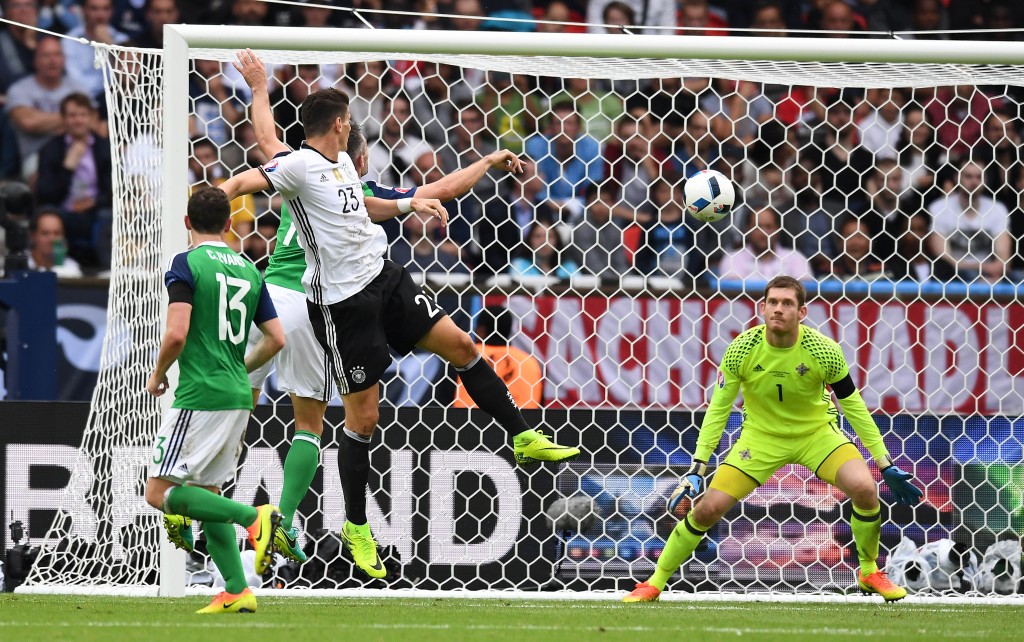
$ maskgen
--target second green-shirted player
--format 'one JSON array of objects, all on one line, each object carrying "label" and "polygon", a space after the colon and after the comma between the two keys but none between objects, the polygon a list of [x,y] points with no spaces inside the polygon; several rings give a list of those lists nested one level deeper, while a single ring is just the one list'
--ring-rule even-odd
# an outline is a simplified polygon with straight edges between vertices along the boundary
[{"label": "second green-shirted player", "polygon": [[887,601],[904,598],[906,590],[892,583],[877,567],[881,522],[877,487],[861,454],[840,427],[839,413],[831,398],[833,392],[840,401],[844,414],[882,472],[883,478],[901,503],[916,504],[922,493],[909,482],[911,476],[894,466],[880,434],[851,377],[839,344],[801,322],[806,316],[805,291],[800,282],[786,276],[774,278],[767,286],[761,308],[766,323],[743,332],[728,345],[719,370],[718,380],[701,427],[693,464],[668,502],[671,512],[682,498],[700,495],[708,460],[717,447],[738,394],[743,392],[743,420],[740,434],[717,471],[705,493],[673,531],[660,558],[654,575],[625,597],[626,602],[656,601],[668,580],[696,548],[708,530],[737,503],[770,478],[783,465],[800,464],[850,497],[853,503],[852,528],[859,559],[858,584],[864,592],[880,594]]}]

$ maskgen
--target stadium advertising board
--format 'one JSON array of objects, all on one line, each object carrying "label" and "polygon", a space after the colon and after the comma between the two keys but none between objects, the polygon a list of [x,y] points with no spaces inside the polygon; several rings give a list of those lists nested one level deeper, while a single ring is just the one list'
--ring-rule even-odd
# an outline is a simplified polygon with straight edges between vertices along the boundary
[{"label": "stadium advertising board", "polygon": [[[409,408],[382,412],[379,446],[373,450],[369,516],[381,544],[392,545],[404,564],[403,576],[422,587],[539,587],[556,576],[568,585],[612,588],[618,581],[649,574],[676,520],[665,513],[665,503],[695,445],[700,415],[665,411],[548,410],[542,423],[532,412],[526,419],[554,430],[565,443],[581,443],[587,455],[567,467],[516,468],[501,428],[472,411]],[[925,504],[915,509],[896,507],[881,485],[884,504],[883,552],[906,536],[920,543],[948,537],[982,550],[998,537],[1024,531],[1019,497],[1024,421],[1003,418],[910,416],[876,417],[889,448],[903,467],[912,470],[926,491]],[[110,449],[117,462],[84,462],[77,448],[88,411],[87,404],[4,403],[5,430],[0,431],[2,547],[9,548],[9,522],[22,520],[33,545],[41,544],[68,485],[74,482],[77,514],[73,536],[88,541],[101,527],[123,532],[118,541],[131,541],[127,533],[157,526],[157,513],[145,505],[141,497],[148,447]],[[821,586],[850,584],[855,561],[846,503],[835,491],[803,469],[788,466],[710,532],[707,545],[684,569],[687,581],[785,582]],[[241,501],[261,503],[279,495],[291,416],[285,405],[272,415],[267,407],[257,408],[236,482],[226,492]],[[338,530],[345,514],[330,427],[322,456],[323,465],[296,519],[304,541],[319,529]],[[587,518],[560,524],[551,504],[565,497],[583,500]],[[738,416],[734,415],[723,439],[722,452],[738,433]],[[331,408],[327,423],[336,430],[342,417]],[[72,478],[76,462],[87,474]],[[114,550],[114,555],[128,556],[138,551]]]},{"label": "stadium advertising board", "polygon": [[[486,305],[506,304],[522,322],[514,344],[538,357],[544,367],[546,405],[559,407],[658,407],[698,411],[705,406],[716,378],[716,368],[730,340],[759,321],[754,301],[710,298],[581,297],[562,295],[540,296],[486,297]],[[840,342],[854,378],[869,408],[889,413],[1019,414],[1024,411],[1024,308],[1019,304],[844,300],[831,302],[818,299],[809,303],[806,323]]]}]

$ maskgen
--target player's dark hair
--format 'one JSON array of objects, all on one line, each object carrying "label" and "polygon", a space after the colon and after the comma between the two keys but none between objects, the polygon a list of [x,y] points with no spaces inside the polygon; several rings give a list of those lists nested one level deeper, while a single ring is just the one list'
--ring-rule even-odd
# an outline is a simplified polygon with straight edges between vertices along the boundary
[{"label": "player's dark hair", "polygon": [[187,211],[193,230],[205,234],[218,234],[223,231],[231,212],[230,202],[225,192],[218,188],[207,187],[195,190],[187,203]]},{"label": "player's dark hair", "polygon": [[794,291],[796,295],[798,307],[803,307],[806,303],[806,289],[800,281],[790,276],[781,275],[775,277],[769,281],[765,287],[762,299],[766,299],[771,289],[789,289]]},{"label": "player's dark hair", "polygon": [[364,150],[367,146],[367,142],[364,136],[362,126],[358,123],[352,122],[346,150],[349,156],[355,161],[358,156],[362,154]]},{"label": "player's dark hair", "polygon": [[307,138],[326,134],[331,130],[337,118],[342,118],[349,112],[349,99],[346,94],[334,88],[325,88],[312,93],[304,99],[299,108],[299,119]]},{"label": "player's dark hair", "polygon": [[511,339],[512,327],[512,313],[503,306],[497,305],[484,307],[478,315],[476,322],[476,333],[486,345],[508,345]]}]

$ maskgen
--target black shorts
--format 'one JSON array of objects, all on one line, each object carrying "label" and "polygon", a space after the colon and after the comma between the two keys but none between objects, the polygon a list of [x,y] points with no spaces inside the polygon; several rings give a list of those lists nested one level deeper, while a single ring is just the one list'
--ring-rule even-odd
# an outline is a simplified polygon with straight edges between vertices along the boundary
[{"label": "black shorts", "polygon": [[406,269],[386,259],[381,273],[360,292],[342,301],[324,306],[306,300],[309,316],[316,338],[326,352],[340,395],[364,390],[377,383],[391,362],[390,349],[403,356],[412,351],[415,346],[446,313],[439,305],[414,282]]}]

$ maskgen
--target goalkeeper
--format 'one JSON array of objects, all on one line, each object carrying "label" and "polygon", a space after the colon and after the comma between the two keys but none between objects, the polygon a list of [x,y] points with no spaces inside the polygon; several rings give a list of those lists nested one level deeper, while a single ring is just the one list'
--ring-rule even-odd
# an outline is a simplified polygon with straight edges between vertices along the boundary
[{"label": "goalkeeper", "polygon": [[923,493],[910,482],[912,476],[895,466],[849,372],[839,344],[801,323],[807,314],[805,289],[798,280],[781,275],[768,282],[760,307],[765,323],[741,333],[728,345],[719,370],[718,381],[700,431],[692,465],[667,504],[672,513],[681,499],[702,493],[708,459],[718,445],[738,392],[744,393],[742,431],[702,497],[672,531],[654,574],[625,597],[624,602],[656,602],[667,581],[693,552],[705,534],[733,506],[770,478],[783,465],[799,463],[850,497],[853,505],[851,525],[859,560],[858,584],[863,592],[880,594],[887,602],[904,598],[907,590],[891,582],[877,566],[881,525],[880,507],[876,484],[861,454],[840,428],[838,410],[832,402],[829,387],[839,400],[846,417],[880,469],[882,476],[899,503],[911,505],[918,503]]}]

